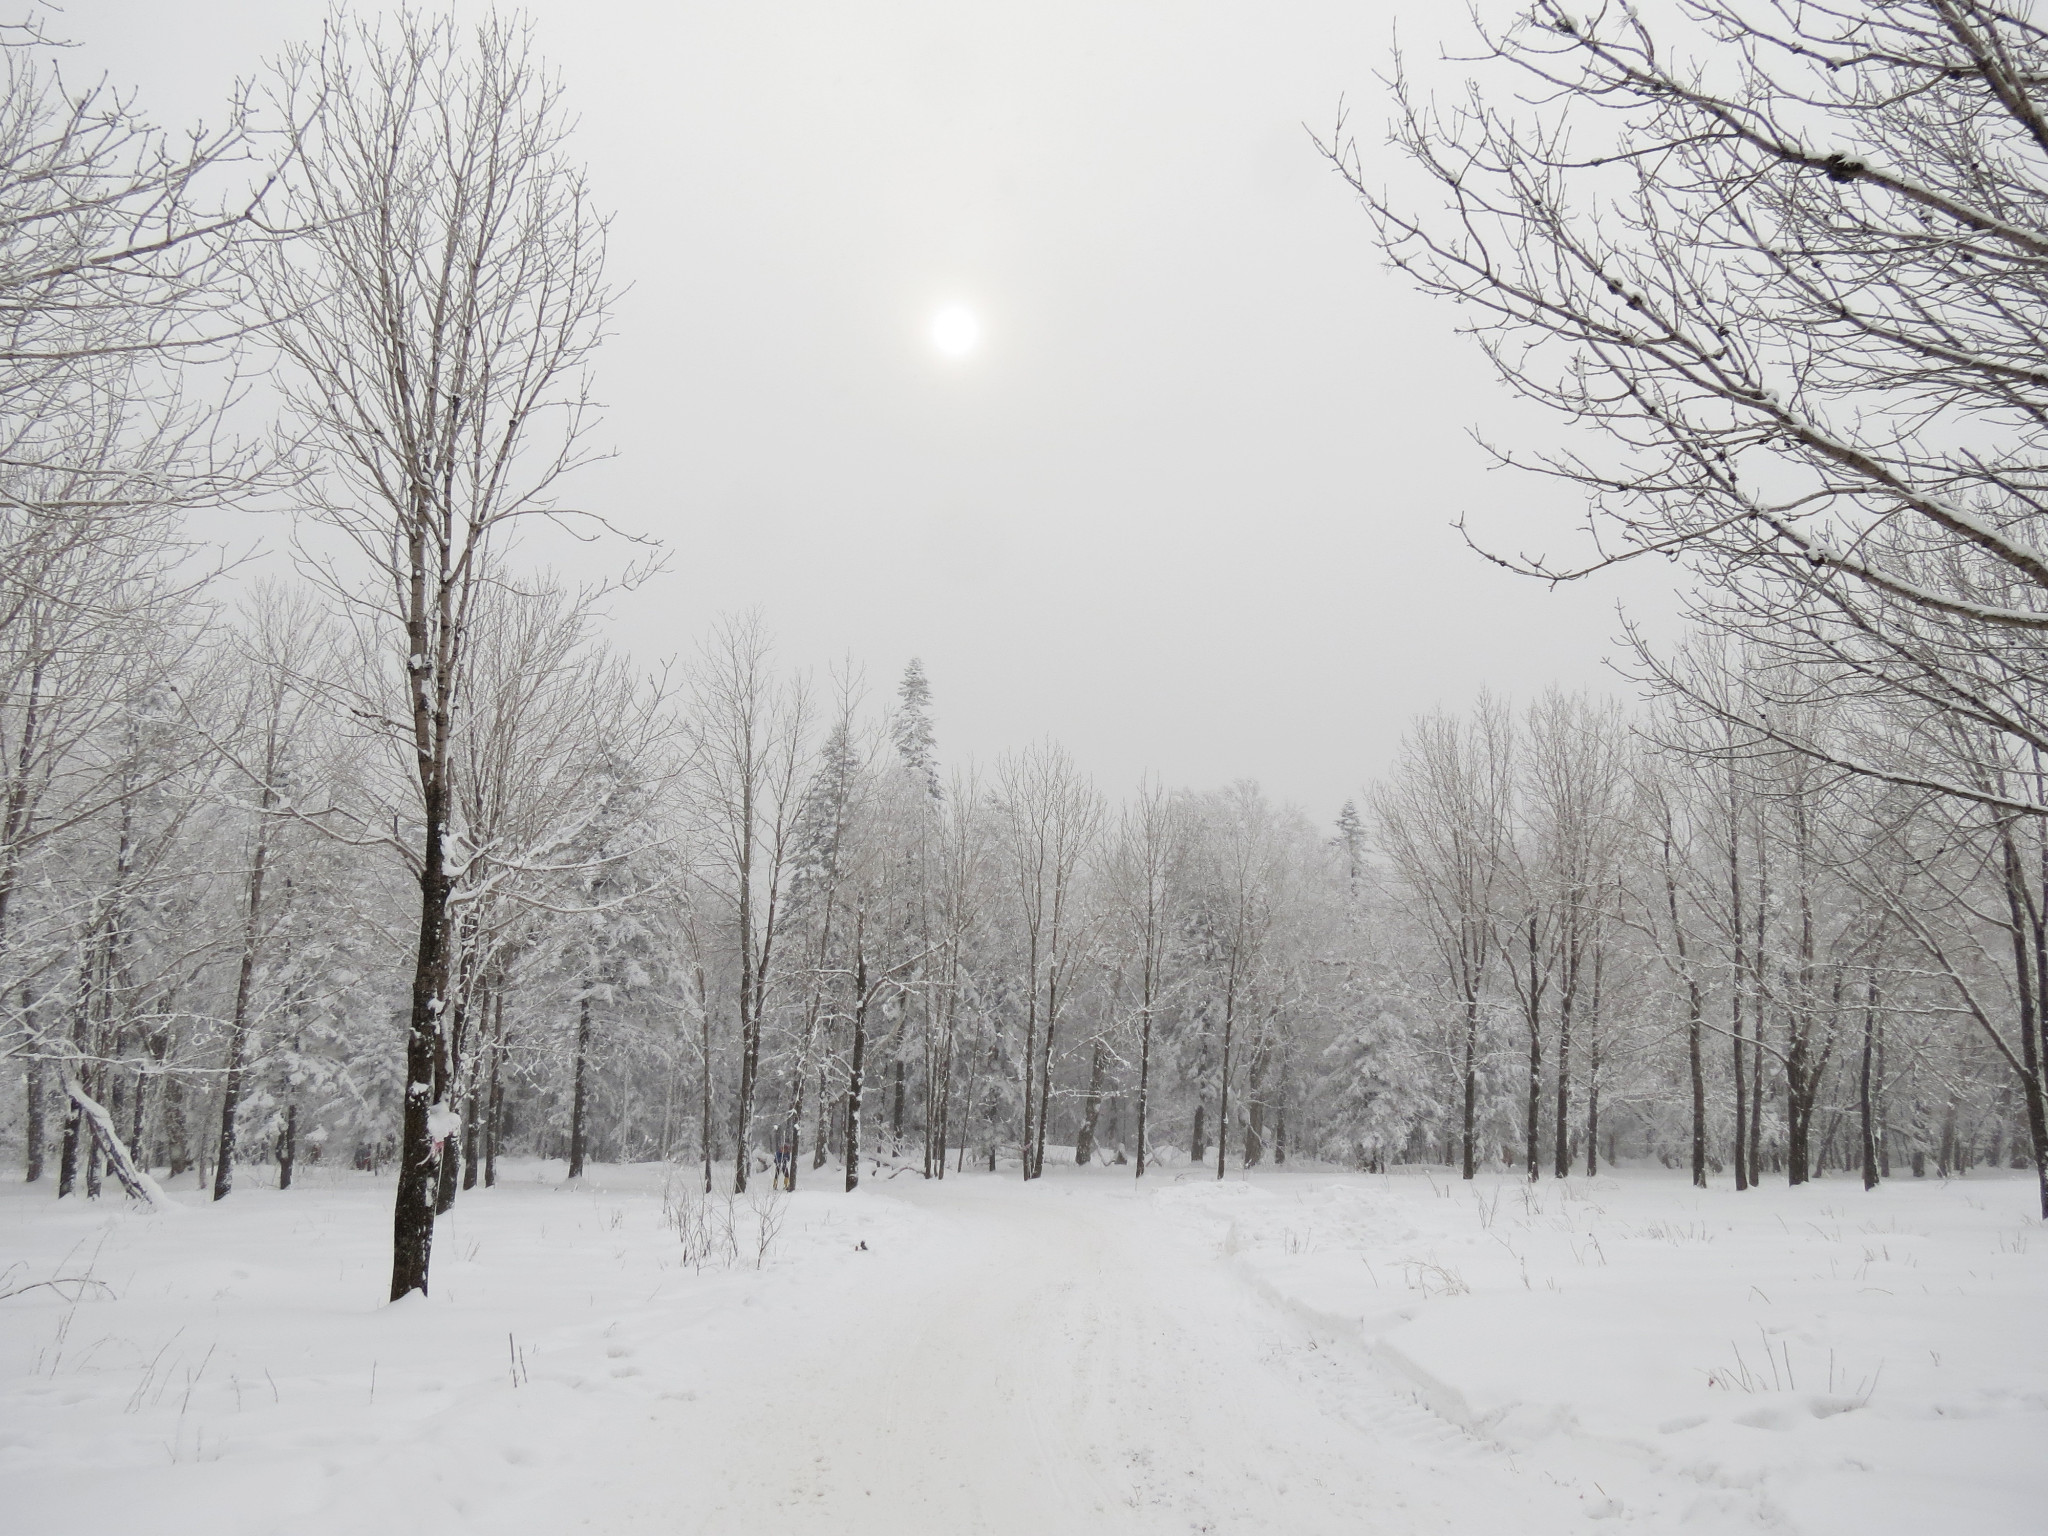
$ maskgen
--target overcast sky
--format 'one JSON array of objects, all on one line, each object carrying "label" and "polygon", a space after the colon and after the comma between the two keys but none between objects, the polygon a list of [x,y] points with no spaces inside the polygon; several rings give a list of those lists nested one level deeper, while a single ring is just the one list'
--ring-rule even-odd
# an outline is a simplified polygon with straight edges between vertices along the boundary
[{"label": "overcast sky", "polygon": [[[1370,166],[1386,111],[1380,85],[1396,24],[1409,51],[1431,53],[1442,7],[1411,3],[1204,4],[1180,0],[830,0],[639,4],[546,0],[528,8],[582,118],[576,143],[614,220],[611,270],[625,291],[598,375],[614,459],[585,473],[578,499],[667,542],[672,572],[616,606],[619,641],[643,659],[687,653],[716,613],[758,606],[791,665],[819,667],[850,653],[882,695],[914,654],[932,677],[942,753],[953,764],[1051,735],[1115,793],[1147,769],[1201,787],[1248,775],[1323,821],[1385,763],[1410,716],[1440,703],[1460,708],[1482,687],[1524,697],[1553,682],[1606,689],[1616,603],[1660,609],[1657,572],[1554,592],[1487,567],[1449,526],[1464,511],[1517,547],[1560,546],[1577,506],[1559,489],[1489,470],[1470,430],[1528,443],[1558,428],[1511,403],[1443,309],[1379,268],[1363,214],[1308,141],[1347,97]],[[168,124],[205,115],[288,39],[315,36],[324,6],[295,0],[73,0],[57,26],[81,42],[67,69],[109,74]],[[931,344],[932,317],[951,304],[978,316],[980,341],[957,359]]]}]

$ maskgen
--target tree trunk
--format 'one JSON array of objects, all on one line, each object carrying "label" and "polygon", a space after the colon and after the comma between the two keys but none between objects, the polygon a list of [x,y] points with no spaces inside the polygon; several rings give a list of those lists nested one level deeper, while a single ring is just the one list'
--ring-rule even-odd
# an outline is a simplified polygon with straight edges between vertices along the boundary
[{"label": "tree trunk", "polygon": [[285,1109],[284,1120],[279,1135],[277,1146],[278,1172],[278,1189],[283,1190],[291,1189],[296,1153],[297,1131],[297,1102],[288,1102]]},{"label": "tree trunk", "polygon": [[1688,1006],[1686,1033],[1691,1110],[1691,1176],[1694,1187],[1706,1188],[1706,1101],[1702,1041],[1703,1010],[1699,983],[1691,968],[1677,900],[1671,832],[1667,828],[1662,839],[1663,875],[1678,967],[1686,983]]},{"label": "tree trunk", "polygon": [[1752,931],[1751,964],[1753,1006],[1749,1096],[1750,1114],[1747,1166],[1752,1188],[1760,1184],[1766,1025],[1767,1021],[1764,980],[1767,973],[1765,944],[1768,907],[1768,867],[1760,855],[1757,863],[1758,883],[1755,924]]},{"label": "tree trunk", "polygon": [[1250,1169],[1263,1161],[1265,1150],[1265,1108],[1263,1090],[1269,1062],[1269,1048],[1262,1044],[1254,1053],[1248,1079],[1246,1099],[1247,1121],[1243,1143],[1243,1166]]},{"label": "tree trunk", "polygon": [[1476,1058],[1480,1021],[1480,1003],[1476,996],[1468,993],[1466,1000],[1466,1021],[1462,1075],[1462,1178],[1471,1181],[1476,1175]]},{"label": "tree trunk", "polygon": [[171,1203],[154,1181],[134,1163],[131,1153],[119,1137],[110,1113],[89,1096],[76,1076],[68,1071],[64,1078],[65,1091],[88,1131],[97,1154],[104,1157],[109,1169],[130,1196],[156,1209],[168,1209]]},{"label": "tree trunk", "polygon": [[493,1037],[489,1065],[489,1083],[486,1104],[483,1179],[485,1188],[495,1187],[496,1165],[501,1133],[503,1108],[502,1063],[504,1048],[503,993],[495,992],[493,998]]},{"label": "tree trunk", "polygon": [[394,1206],[391,1301],[415,1292],[427,1294],[439,1167],[431,1121],[436,1106],[433,1094],[443,1055],[442,1016],[446,1005],[447,975],[445,944],[451,883],[445,867],[446,799],[437,773],[427,774],[424,843],[419,881],[421,900],[415,971],[406,1041],[405,1089],[398,1157],[398,1184]]},{"label": "tree trunk", "polygon": [[72,1195],[75,1191],[80,1170],[79,1165],[81,1146],[81,1119],[77,1104],[67,1099],[62,1137],[60,1147],[57,1197],[61,1199]]},{"label": "tree trunk", "polygon": [[822,1169],[828,1159],[828,1143],[827,1126],[828,1100],[825,1064],[821,1061],[818,1069],[814,1118],[812,1166],[814,1171]]},{"label": "tree trunk", "polygon": [[1698,1188],[1707,1188],[1706,1151],[1706,1096],[1704,1066],[1702,1054],[1702,1024],[1696,987],[1693,992],[1693,1005],[1688,1019],[1687,1034],[1688,1062],[1691,1093],[1691,1176],[1693,1185]]},{"label": "tree trunk", "polygon": [[851,1193],[859,1184],[858,1166],[867,1014],[869,1002],[864,945],[856,938],[856,992],[853,1016],[848,1088],[845,1103],[845,1135],[844,1142],[845,1176],[844,1189]]},{"label": "tree trunk", "polygon": [[1221,1044],[1219,1076],[1219,1106],[1216,1127],[1216,1176],[1220,1181],[1225,1175],[1225,1163],[1229,1130],[1229,1094],[1232,1062],[1231,1057],[1233,1040],[1235,995],[1234,990],[1226,995]]},{"label": "tree trunk", "polygon": [[1586,1158],[1588,1179],[1597,1176],[1599,1164],[1598,1142],[1599,1132],[1599,1086],[1597,1051],[1589,1062],[1589,1074],[1586,1119]]},{"label": "tree trunk", "polygon": [[1076,1142],[1076,1164],[1085,1167],[1092,1161],[1095,1151],[1095,1130],[1103,1095],[1108,1053],[1105,1042],[1098,1036],[1093,1045],[1088,1089],[1084,1098],[1082,1119]]},{"label": "tree trunk", "polygon": [[701,972],[698,978],[700,1033],[700,1146],[703,1168],[703,1190],[707,1195],[712,1191],[714,1172],[712,1101],[712,1065],[710,1011]]},{"label": "tree trunk", "polygon": [[185,1090],[181,1079],[173,1074],[165,1078],[162,1095],[163,1121],[162,1131],[166,1147],[166,1164],[169,1177],[174,1179],[190,1168],[187,1117],[185,1111]]},{"label": "tree trunk", "polygon": [[893,1155],[900,1155],[905,1106],[906,1075],[905,1064],[899,1050],[892,1068],[891,1150]]},{"label": "tree trunk", "polygon": [[1808,1041],[1809,1021],[1793,1020],[1784,1066],[1787,1103],[1787,1158],[1788,1184],[1795,1186],[1808,1182],[1810,1175],[1810,1132],[1816,1085],[1811,1079]]},{"label": "tree trunk", "polygon": [[1051,1096],[1050,1078],[1058,1013],[1058,980],[1049,977],[1044,1027],[1041,1038],[1041,1054],[1039,1066],[1039,1109],[1036,1117],[1031,1164],[1033,1178],[1042,1176]]},{"label": "tree trunk", "polygon": [[1526,1176],[1532,1182],[1539,1180],[1541,1172],[1542,1082],[1542,1063],[1540,1021],[1532,1007],[1527,1017],[1529,1044],[1527,1075],[1526,1134],[1524,1147]]},{"label": "tree trunk", "polygon": [[1872,1080],[1878,1001],[1878,985],[1873,971],[1867,993],[1859,1077],[1859,1106],[1861,1166],[1865,1190],[1875,1189],[1879,1182],[1877,1140],[1873,1110]]},{"label": "tree trunk", "polygon": [[[1569,1071],[1576,983],[1576,975],[1568,974],[1560,996],[1553,1170],[1556,1178],[1568,1178],[1571,1162],[1569,1129],[1570,1095]],[[1578,961],[1574,959],[1569,962],[1575,972]]]},{"label": "tree trunk", "polygon": [[[437,1160],[434,1193],[434,1211],[437,1216],[451,1210],[458,1192],[462,1161],[462,1138],[459,1130],[457,1134],[441,1137],[437,1143]],[[446,1091],[450,1097],[439,1100],[445,1104],[454,1102],[452,1086]]]},{"label": "tree trunk", "polygon": [[589,997],[587,986],[579,1002],[579,1014],[574,1046],[568,1177],[572,1180],[584,1176],[587,1094],[587,1061],[591,1034]]},{"label": "tree trunk", "polygon": [[276,797],[269,781],[275,770],[275,728],[258,815],[257,832],[245,894],[245,919],[236,985],[226,1043],[220,1128],[212,1199],[219,1202],[230,1193],[237,1150],[237,1126],[249,1003],[260,935],[261,910],[268,849],[269,818]]},{"label": "tree trunk", "polygon": [[[32,1019],[31,1015],[31,1044],[26,1073],[25,1160],[24,1183],[36,1183],[43,1177],[47,1134],[45,1117],[46,1103],[45,1061],[33,1043]],[[24,1013],[27,1017],[28,1003],[24,988]]]},{"label": "tree trunk", "polygon": [[1134,1177],[1143,1178],[1149,1153],[1148,1134],[1150,1051],[1152,1031],[1152,1012],[1149,996],[1141,1009],[1140,1054],[1140,1070],[1136,1110],[1136,1168]]},{"label": "tree trunk", "polygon": [[468,1070],[470,1081],[465,1098],[462,1137],[462,1189],[466,1192],[475,1188],[479,1179],[480,1121],[480,1067],[473,1060]]}]

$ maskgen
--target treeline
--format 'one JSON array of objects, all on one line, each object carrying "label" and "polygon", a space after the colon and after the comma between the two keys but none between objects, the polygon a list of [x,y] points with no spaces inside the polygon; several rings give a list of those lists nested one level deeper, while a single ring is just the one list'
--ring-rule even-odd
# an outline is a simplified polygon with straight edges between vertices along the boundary
[{"label": "treeline", "polygon": [[1734,687],[1723,714],[1703,712],[1678,693],[1631,723],[1617,708],[1552,694],[1518,717],[1499,703],[1419,721],[1353,838],[1384,850],[1398,950],[1383,974],[1402,978],[1411,1018],[1429,1021],[1409,1045],[1433,1111],[1421,1122],[1400,1099],[1364,1143],[1365,1156],[1417,1154],[1419,1130],[1467,1173],[1494,1155],[1557,1177],[1642,1145],[1701,1183],[1725,1170],[1739,1190],[1775,1173],[1798,1185],[1831,1168],[1879,1178],[2036,1163],[2024,1031],[2032,1029],[2044,846],[2039,825],[1878,782],[1738,731],[1730,720],[1788,678],[1701,640],[1683,658],[1694,688]]}]

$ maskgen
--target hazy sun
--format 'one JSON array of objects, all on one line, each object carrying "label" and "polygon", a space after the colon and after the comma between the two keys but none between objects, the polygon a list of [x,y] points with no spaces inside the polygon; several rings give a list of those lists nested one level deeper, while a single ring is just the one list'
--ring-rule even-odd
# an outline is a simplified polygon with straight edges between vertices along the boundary
[{"label": "hazy sun", "polygon": [[931,339],[937,349],[948,356],[961,356],[973,349],[980,336],[980,325],[973,313],[962,306],[952,305],[942,309],[935,315],[931,327]]}]

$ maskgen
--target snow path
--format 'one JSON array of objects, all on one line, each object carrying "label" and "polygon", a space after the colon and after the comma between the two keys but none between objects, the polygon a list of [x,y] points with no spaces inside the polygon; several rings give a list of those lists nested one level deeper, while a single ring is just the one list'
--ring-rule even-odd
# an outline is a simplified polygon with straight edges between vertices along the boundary
[{"label": "snow path", "polygon": [[[560,1166],[524,1162],[437,1223],[433,1296],[385,1305],[391,1184],[323,1169],[289,1193],[249,1187],[219,1206],[184,1188],[178,1221],[0,1181],[0,1273],[35,1286],[0,1302],[0,1531],[11,1536],[108,1529],[172,1536],[410,1536],[414,1532],[893,1536],[1324,1536],[1540,1536],[1597,1529],[1713,1536],[1879,1536],[1965,1528],[1976,1536],[2033,1536],[2048,1487],[2048,1250],[2024,1178],[1700,1192],[1660,1170],[1531,1188],[1495,1175],[1468,1186],[1424,1170],[1385,1179],[1307,1168],[1222,1181],[1172,1169],[1136,1188],[1124,1168],[870,1181],[849,1198],[828,1169],[794,1196],[711,1203],[712,1257],[688,1252],[663,1208],[695,1175],[636,1165],[565,1184]],[[758,1267],[753,1240],[764,1214],[780,1231]]]},{"label": "snow path", "polygon": [[1404,1396],[1356,1351],[1336,1371],[1332,1348],[1137,1196],[1048,1184],[1029,1190],[952,1180],[911,1195],[935,1229],[901,1255],[876,1254],[829,1311],[753,1320],[775,1342],[733,1336],[734,1370],[748,1357],[772,1360],[737,1413],[705,1413],[686,1438],[689,1461],[706,1473],[701,1515],[683,1529],[708,1535],[747,1528],[773,1503],[766,1529],[796,1533],[1055,1532],[1398,1533],[1483,1530],[1513,1508],[1519,1530],[1568,1529],[1578,1500],[1515,1472],[1503,1456],[1452,1429]]}]

